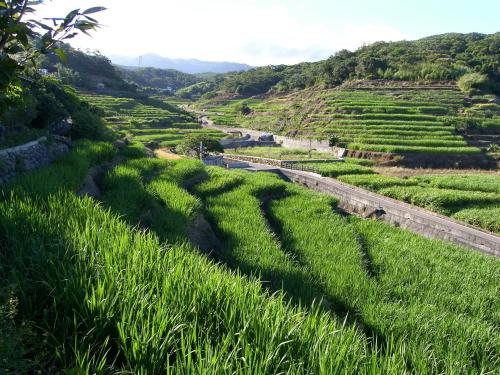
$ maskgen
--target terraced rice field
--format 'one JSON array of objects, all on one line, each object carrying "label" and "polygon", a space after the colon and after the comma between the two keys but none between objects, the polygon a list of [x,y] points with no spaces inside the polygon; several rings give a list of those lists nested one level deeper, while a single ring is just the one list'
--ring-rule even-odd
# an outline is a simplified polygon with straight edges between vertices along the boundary
[{"label": "terraced rice field", "polygon": [[336,159],[337,157],[330,153],[321,152],[314,150],[310,152],[306,149],[296,149],[280,147],[248,147],[246,148],[230,149],[226,151],[227,153],[253,156],[281,160],[306,160],[310,158],[315,159]]},{"label": "terraced rice field", "polygon": [[189,135],[202,135],[218,139],[226,136],[220,131],[202,129],[193,115],[168,102],[163,101],[159,98],[139,99],[116,97],[92,94],[82,94],[83,98],[91,104],[101,110],[103,118],[109,127],[122,134],[132,136],[135,141],[146,142],[156,142],[159,147],[173,147]]},{"label": "terraced rice field", "polygon": [[481,174],[427,175],[404,178],[376,174],[370,167],[355,165],[351,163],[323,164],[313,164],[305,165],[316,168],[318,172],[325,176],[334,177],[343,182],[370,190],[395,199],[419,206],[495,233],[500,234],[500,174]]},{"label": "terraced rice field", "polygon": [[[278,147],[257,147],[238,149],[229,153],[267,158],[286,160],[305,160],[293,165],[293,168],[313,171],[327,177],[336,178],[340,181],[363,188],[412,204],[425,208],[486,230],[500,234],[500,173],[479,173],[440,175],[434,175],[430,174],[406,178],[377,174],[373,167],[375,162],[366,159],[346,158],[344,162],[310,162],[307,150],[295,149],[282,149]],[[333,158],[330,154],[313,152],[312,157],[324,159]]]},{"label": "terraced rice field", "polygon": [[[136,144],[121,152],[126,161],[108,171],[101,184],[101,202],[74,195],[90,166],[110,160],[117,154],[110,143],[79,142],[68,155],[46,168],[17,177],[11,184],[2,187],[0,206],[0,276],[1,326],[0,349],[3,369],[22,368],[28,372],[121,373],[159,374],[164,373],[276,373],[297,374],[374,373],[410,374],[433,373],[488,373],[497,370],[499,339],[498,283],[500,268],[497,259],[376,222],[343,217],[335,212],[336,200],[289,184],[272,175],[205,167],[197,161],[146,159]],[[198,227],[200,215],[206,215],[217,238],[209,255],[190,244],[196,230],[207,231],[206,226]]]},{"label": "terraced rice field", "polygon": [[[348,149],[380,152],[399,153],[413,152],[424,153],[475,154],[480,153],[479,147],[470,146],[461,134],[457,134],[453,127],[445,123],[445,118],[456,117],[464,110],[464,96],[456,89],[389,89],[379,88],[375,90],[336,89],[326,90],[305,90],[284,96],[272,97],[265,99],[242,99],[199,103],[199,108],[206,108],[209,117],[218,125],[226,125],[246,127],[284,134],[299,134],[327,139],[332,135],[338,136]],[[496,110],[486,116],[484,112],[472,111],[468,112],[484,124],[486,132],[494,133],[500,128],[499,104],[489,104]],[[252,111],[249,115],[243,115],[237,112],[237,104],[246,102]]]}]

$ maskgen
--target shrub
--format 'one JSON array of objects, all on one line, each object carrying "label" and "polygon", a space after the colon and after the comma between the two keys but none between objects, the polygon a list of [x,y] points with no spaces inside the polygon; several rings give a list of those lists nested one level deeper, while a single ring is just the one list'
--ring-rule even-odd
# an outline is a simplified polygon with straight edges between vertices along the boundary
[{"label": "shrub", "polygon": [[251,109],[248,105],[247,103],[243,102],[236,104],[235,108],[238,113],[245,116],[251,113]]},{"label": "shrub", "polygon": [[471,73],[467,73],[458,79],[457,84],[462,91],[467,95],[471,95],[478,92],[480,90],[485,88],[488,78],[486,75],[475,72]]},{"label": "shrub", "polygon": [[73,124],[71,133],[73,138],[82,138],[97,139],[102,137],[104,133],[104,124],[102,120],[99,116],[85,108],[81,108],[72,114]]}]

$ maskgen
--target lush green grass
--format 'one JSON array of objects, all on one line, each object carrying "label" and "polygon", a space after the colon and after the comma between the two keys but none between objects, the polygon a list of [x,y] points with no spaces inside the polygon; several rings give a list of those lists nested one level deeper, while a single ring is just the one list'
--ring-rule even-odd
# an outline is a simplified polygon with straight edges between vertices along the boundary
[{"label": "lush green grass", "polygon": [[433,187],[440,188],[461,190],[478,191],[500,193],[500,174],[479,174],[467,174],[461,175],[457,174],[449,175],[435,175],[417,176],[416,179]]},{"label": "lush green grass", "polygon": [[[300,160],[309,158],[309,150],[304,149],[277,147],[249,147],[247,148],[239,148],[235,150],[227,150],[228,153],[246,155],[267,158],[282,160]],[[317,150],[312,150],[310,154],[312,159],[337,159],[337,156],[330,153],[315,151]]]},{"label": "lush green grass", "polygon": [[101,111],[104,119],[108,126],[124,135],[132,136],[134,140],[146,143],[152,141],[157,143],[159,147],[174,147],[189,135],[203,135],[217,139],[225,137],[224,133],[218,131],[203,129],[196,121],[195,117],[177,106],[165,100],[152,98],[146,99],[139,99],[115,97],[103,95],[85,94],[83,98]]},{"label": "lush green grass", "polygon": [[86,140],[76,142],[71,152],[54,162],[50,168],[44,168],[20,175],[14,180],[5,186],[1,186],[1,190],[4,195],[9,194],[9,191],[14,190],[32,195],[48,196],[50,194],[59,190],[69,190],[76,191],[80,186],[87,173],[88,169],[93,165],[111,161],[116,154],[114,147],[110,143],[104,142],[93,142]]},{"label": "lush green grass", "polygon": [[500,234],[500,205],[495,206],[483,208],[474,208],[464,209],[457,212],[451,216],[456,219],[475,226]]},{"label": "lush green grass", "polygon": [[358,174],[362,175],[374,173],[372,168],[365,166],[353,163],[343,162],[338,162],[334,163],[308,163],[303,165],[306,167],[313,168],[320,174],[324,176],[331,177],[337,177],[343,175],[354,175]]},{"label": "lush green grass", "polygon": [[500,204],[500,194],[496,193],[487,193],[479,191],[473,191],[446,189],[418,186],[399,186],[381,189],[379,192],[384,195],[413,204],[447,215],[463,208],[467,208],[477,206],[483,206],[496,205]]},{"label": "lush green grass", "polygon": [[169,371],[186,374],[195,373],[258,372],[265,373],[326,373],[356,370],[364,372],[373,367],[381,371],[395,367],[389,357],[386,364],[377,361],[367,352],[359,333],[353,328],[344,328],[319,312],[306,313],[303,309],[288,306],[280,293],[270,296],[263,292],[259,282],[238,276],[212,264],[185,245],[177,245],[166,250],[154,236],[131,228],[109,211],[105,211],[89,199],[79,199],[71,195],[55,195],[42,205],[15,198],[1,204],[1,236],[5,239],[3,252],[4,264],[13,265],[10,282],[16,281],[14,292],[20,296],[17,315],[40,323],[39,335],[47,337],[51,343],[46,350],[58,350],[56,366],[87,373],[101,372],[162,373]]},{"label": "lush green grass", "polygon": [[355,175],[345,174],[347,175],[342,175],[337,178],[340,181],[367,189],[377,191],[381,189],[389,187],[402,186],[413,186],[418,184],[418,180],[412,178],[410,179],[402,179],[404,178],[386,176],[375,174],[361,174]]},{"label": "lush green grass", "polygon": [[[317,295],[323,295],[322,308],[341,316],[348,313],[348,321],[359,323],[366,335],[377,341],[381,348],[392,342],[391,350],[402,353],[402,360],[409,369],[418,373],[457,372],[473,369],[492,370],[495,366],[495,348],[498,344],[498,337],[494,334],[498,312],[493,312],[496,298],[496,279],[500,271],[495,259],[417,236],[381,223],[357,221],[347,222],[332,211],[335,201],[330,198],[284,184],[275,177],[214,169],[210,173],[210,180],[198,186],[196,192],[204,201],[205,209],[223,241],[222,248],[216,255],[221,260],[250,274],[260,274],[266,285],[273,289],[285,289],[288,295],[304,303]],[[475,280],[462,288],[464,274]],[[403,344],[397,338],[405,338]]]},{"label": "lush green grass", "polygon": [[[10,333],[0,339],[4,369],[34,371],[65,370],[77,373],[197,373],[334,373],[352,371],[364,373],[375,370],[382,372],[405,368],[396,361],[400,354],[394,351],[381,353],[354,327],[347,327],[314,307],[293,307],[281,292],[271,295],[262,290],[261,282],[253,278],[243,277],[209,261],[180,239],[194,214],[200,209],[199,201],[181,188],[181,183],[203,171],[202,165],[194,161],[168,162],[138,158],[111,171],[105,184],[105,202],[111,211],[88,198],[78,198],[70,192],[71,185],[53,186],[53,193],[48,196],[27,188],[43,182],[46,174],[30,174],[32,184],[23,184],[22,195],[15,193],[0,202],[1,290],[1,323]],[[128,220],[147,225],[153,232],[133,228],[116,215],[115,208]],[[62,169],[52,166],[47,168],[55,176]],[[156,203],[156,213],[152,215],[150,205]],[[26,332],[11,336],[10,331],[21,332],[23,326]],[[149,222],[140,221],[148,213]],[[270,188],[263,181],[261,189]],[[174,217],[183,221],[168,221]]]},{"label": "lush green grass", "polygon": [[[495,317],[490,315],[497,301],[495,291],[500,270],[495,259],[487,259],[488,266],[482,266],[483,256],[436,241],[428,240],[416,235],[373,221],[354,220],[348,223],[332,211],[327,197],[292,188],[292,194],[286,198],[272,201],[269,210],[280,235],[285,250],[293,254],[302,265],[308,269],[316,284],[320,286],[334,307],[347,313],[380,342],[391,335],[405,338],[406,350],[403,358],[410,367],[420,373],[435,372],[457,372],[480,368],[493,370],[495,366],[495,348],[498,344],[498,336],[494,334],[496,328]],[[468,279],[468,283],[463,283],[464,277]]]},{"label": "lush green grass", "polygon": [[[377,223],[347,222],[332,211],[335,200],[294,187],[269,174],[253,174],[210,167],[208,177],[202,164],[194,160],[167,161],[141,158],[141,145],[132,143],[121,155],[131,159],[109,171],[102,183],[102,203],[73,195],[91,165],[112,159],[116,153],[109,144],[81,142],[71,153],[52,166],[18,177],[4,192],[0,205],[0,322],[3,334],[0,340],[3,367],[15,372],[60,371],[79,373],[288,373],[292,374],[484,372],[495,369],[498,317],[496,290],[499,270],[495,259],[430,240]],[[186,234],[195,217],[203,212],[209,217],[222,242],[212,255],[220,262],[216,264],[187,244]],[[193,187],[197,198],[182,187],[186,182],[200,176],[209,179]],[[285,233],[278,227],[289,228],[302,227]]]}]

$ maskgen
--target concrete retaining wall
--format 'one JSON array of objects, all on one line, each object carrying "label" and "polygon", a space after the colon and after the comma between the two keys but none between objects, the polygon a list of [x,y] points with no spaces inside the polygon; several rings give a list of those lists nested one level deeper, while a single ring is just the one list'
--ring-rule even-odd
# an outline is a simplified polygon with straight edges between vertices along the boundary
[{"label": "concrete retaining wall", "polygon": [[335,196],[340,200],[339,207],[349,212],[365,217],[373,215],[384,221],[423,235],[427,237],[449,241],[459,245],[471,248],[500,258],[500,237],[488,232],[482,231],[451,219],[414,206],[355,187],[345,184],[333,179],[320,176],[312,173],[286,169],[279,169],[281,175],[288,180],[302,185],[317,191]]},{"label": "concrete retaining wall", "polygon": [[57,138],[48,141],[46,137],[42,137],[37,140],[21,145],[7,149],[0,150],[0,184],[8,182],[18,174],[27,171],[36,169],[47,165],[64,154],[69,150],[69,145]]}]

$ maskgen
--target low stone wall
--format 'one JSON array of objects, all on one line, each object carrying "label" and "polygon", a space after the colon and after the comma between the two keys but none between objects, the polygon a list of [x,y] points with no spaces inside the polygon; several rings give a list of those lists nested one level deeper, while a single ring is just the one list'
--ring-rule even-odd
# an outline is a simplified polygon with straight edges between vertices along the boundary
[{"label": "low stone wall", "polygon": [[7,149],[0,150],[0,184],[6,183],[20,173],[27,171],[36,169],[47,165],[64,154],[69,150],[69,144],[58,139],[48,141],[46,137],[42,137],[37,140],[21,145]]},{"label": "low stone wall", "polygon": [[349,212],[364,217],[374,216],[388,223],[404,228],[431,238],[445,240],[495,256],[500,258],[500,236],[474,228],[444,216],[436,214],[421,208],[417,207],[355,187],[340,182],[336,180],[305,172],[285,169],[280,169],[280,174],[286,179],[320,192],[332,195],[339,198],[339,207]]}]

